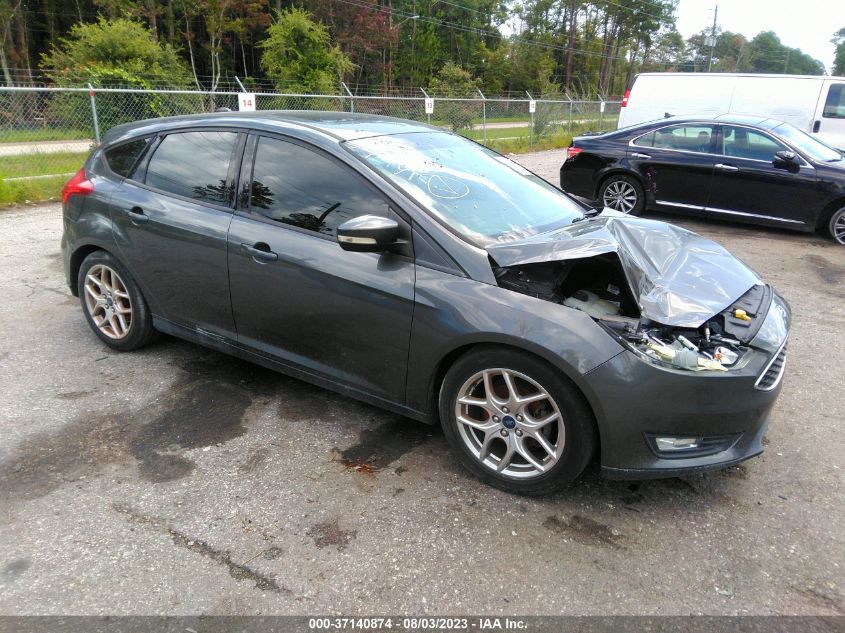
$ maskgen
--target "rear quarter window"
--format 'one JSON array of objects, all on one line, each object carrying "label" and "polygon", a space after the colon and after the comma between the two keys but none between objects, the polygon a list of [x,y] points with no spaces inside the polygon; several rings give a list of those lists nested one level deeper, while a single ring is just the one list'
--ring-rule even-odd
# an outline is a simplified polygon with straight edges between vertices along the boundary
[{"label": "rear quarter window", "polygon": [[828,118],[836,118],[845,119],[845,83],[830,85],[825,103],[823,111],[823,117]]},{"label": "rear quarter window", "polygon": [[147,147],[151,139],[149,137],[127,142],[108,149],[105,152],[106,161],[110,169],[115,173],[124,177],[129,177],[134,167]]}]

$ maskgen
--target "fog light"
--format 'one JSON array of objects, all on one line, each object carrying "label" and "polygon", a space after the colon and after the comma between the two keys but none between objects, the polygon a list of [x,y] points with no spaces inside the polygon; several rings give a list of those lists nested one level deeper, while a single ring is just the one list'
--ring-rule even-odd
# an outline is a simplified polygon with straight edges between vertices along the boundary
[{"label": "fog light", "polygon": [[679,451],[699,448],[700,444],[701,438],[689,437],[655,437],[654,440],[658,451]]},{"label": "fog light", "polygon": [[742,434],[737,434],[713,436],[675,436],[659,434],[646,434],[645,439],[649,447],[657,456],[665,459],[703,457],[716,454],[729,449],[737,442]]}]

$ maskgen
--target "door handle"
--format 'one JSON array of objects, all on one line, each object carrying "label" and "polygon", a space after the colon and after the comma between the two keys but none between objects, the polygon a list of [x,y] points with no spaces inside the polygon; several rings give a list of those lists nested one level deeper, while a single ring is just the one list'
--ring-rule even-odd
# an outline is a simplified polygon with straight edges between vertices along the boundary
[{"label": "door handle", "polygon": [[144,213],[142,208],[136,206],[126,211],[126,212],[130,219],[134,223],[145,223],[149,221],[149,217]]},{"label": "door handle", "polygon": [[820,120],[816,120],[814,123],[812,130],[814,133],[818,133],[820,129]]},{"label": "door handle", "polygon": [[739,171],[739,168],[735,166],[726,164],[718,163],[719,164],[715,164],[715,168],[723,171],[734,172]]},{"label": "door handle", "polygon": [[646,159],[650,159],[651,157],[650,155],[642,153],[636,152],[632,153],[631,156],[635,158]]},{"label": "door handle", "polygon": [[251,254],[254,260],[265,263],[278,260],[278,255],[270,250],[268,244],[261,242],[252,245],[243,242],[242,247]]}]

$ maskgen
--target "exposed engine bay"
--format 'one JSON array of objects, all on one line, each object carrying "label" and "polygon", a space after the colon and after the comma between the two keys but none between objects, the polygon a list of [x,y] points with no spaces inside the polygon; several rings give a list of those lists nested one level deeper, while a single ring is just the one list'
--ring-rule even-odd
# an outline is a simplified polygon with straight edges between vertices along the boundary
[{"label": "exposed engine bay", "polygon": [[772,300],[772,288],[760,283],[754,285],[741,297],[697,327],[668,326],[642,316],[639,305],[632,292],[620,260],[615,252],[591,257],[500,267],[494,264],[493,271],[499,286],[520,293],[583,311],[635,352],[665,366],[683,370],[723,372],[741,365],[743,357],[749,350],[748,345],[759,329]]}]

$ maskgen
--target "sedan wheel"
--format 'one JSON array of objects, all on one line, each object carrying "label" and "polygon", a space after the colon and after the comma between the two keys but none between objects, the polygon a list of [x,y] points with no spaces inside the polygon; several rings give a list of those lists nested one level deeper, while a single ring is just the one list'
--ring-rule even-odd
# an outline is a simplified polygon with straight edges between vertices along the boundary
[{"label": "sedan wheel", "polygon": [[831,218],[829,226],[829,230],[832,237],[840,244],[845,245],[845,207],[835,212]]},{"label": "sedan wheel", "polygon": [[479,462],[492,471],[518,478],[531,478],[546,472],[557,462],[563,451],[565,440],[565,430],[563,416],[551,395],[539,384],[526,375],[509,369],[497,368],[484,370],[473,375],[461,387],[455,410],[459,433],[466,446]]},{"label": "sedan wheel", "polygon": [[636,206],[638,199],[637,192],[631,184],[625,181],[619,180],[610,183],[605,189],[603,197],[603,202],[606,207],[625,213],[630,213]]},{"label": "sedan wheel", "polygon": [[602,184],[599,194],[600,201],[603,206],[625,214],[638,215],[643,211],[645,204],[644,193],[642,187],[634,178],[623,175],[616,175],[611,177]]},{"label": "sedan wheel", "polygon": [[591,411],[580,393],[559,370],[533,355],[513,349],[485,346],[474,349],[457,360],[449,369],[441,387],[439,409],[442,428],[453,452],[464,467],[485,482],[509,492],[532,495],[550,493],[568,484],[580,474],[593,454],[596,431]]}]

